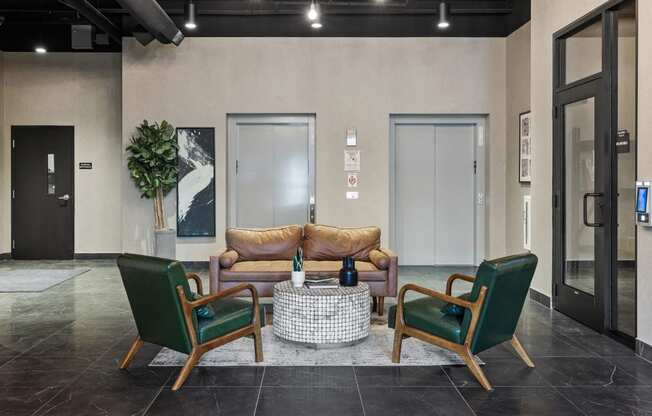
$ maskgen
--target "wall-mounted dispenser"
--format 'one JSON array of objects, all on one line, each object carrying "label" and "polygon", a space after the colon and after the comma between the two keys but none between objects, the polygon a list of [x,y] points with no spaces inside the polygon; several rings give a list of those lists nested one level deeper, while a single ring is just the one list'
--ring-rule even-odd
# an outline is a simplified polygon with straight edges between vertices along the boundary
[{"label": "wall-mounted dispenser", "polygon": [[639,226],[652,227],[651,215],[650,190],[651,192],[652,182],[648,181],[636,181],[636,202],[635,209],[636,221]]}]

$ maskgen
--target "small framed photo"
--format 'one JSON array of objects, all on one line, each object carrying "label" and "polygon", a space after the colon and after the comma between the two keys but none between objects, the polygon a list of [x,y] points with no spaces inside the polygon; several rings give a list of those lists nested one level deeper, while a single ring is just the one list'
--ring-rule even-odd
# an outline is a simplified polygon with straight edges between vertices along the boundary
[{"label": "small framed photo", "polygon": [[531,132],[531,111],[520,113],[519,118],[519,183],[530,183],[531,181],[532,141]]}]

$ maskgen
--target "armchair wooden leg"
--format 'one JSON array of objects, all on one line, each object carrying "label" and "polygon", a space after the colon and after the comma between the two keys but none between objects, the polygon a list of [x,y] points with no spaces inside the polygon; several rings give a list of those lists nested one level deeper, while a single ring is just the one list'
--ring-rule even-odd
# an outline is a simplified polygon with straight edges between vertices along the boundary
[{"label": "armchair wooden leg", "polygon": [[119,367],[121,369],[126,369],[134,358],[137,353],[143,345],[144,343],[141,338],[137,336],[126,355],[124,357]]},{"label": "armchair wooden leg", "polygon": [[479,365],[475,360],[472,353],[468,349],[464,352],[460,353],[466,364],[469,369],[474,376],[485,390],[493,390],[493,388],[482,370]]},{"label": "armchair wooden leg", "polygon": [[395,363],[400,363],[403,335],[401,331],[397,329],[395,329],[395,334],[393,347],[392,358],[392,362]]},{"label": "armchair wooden leg", "polygon": [[533,362],[520,342],[516,336],[514,335],[510,342],[513,347],[521,359],[525,362],[528,367],[534,368],[535,366]]},{"label": "armchair wooden leg", "polygon": [[372,297],[372,312],[377,312],[378,308],[377,310],[378,304],[377,297]]},{"label": "armchair wooden leg", "polygon": [[384,297],[380,296],[382,297],[378,297],[378,306],[377,304],[378,314],[380,316],[382,316],[384,311]]},{"label": "armchair wooden leg", "polygon": [[264,361],[263,354],[262,343],[262,339],[260,325],[257,325],[253,334],[254,339],[255,355],[255,362],[260,362]]},{"label": "armchair wooden leg", "polygon": [[172,388],[173,391],[177,391],[184,383],[189,375],[194,366],[199,360],[203,354],[203,350],[201,353],[197,348],[194,348],[191,353],[182,369],[179,374]]}]

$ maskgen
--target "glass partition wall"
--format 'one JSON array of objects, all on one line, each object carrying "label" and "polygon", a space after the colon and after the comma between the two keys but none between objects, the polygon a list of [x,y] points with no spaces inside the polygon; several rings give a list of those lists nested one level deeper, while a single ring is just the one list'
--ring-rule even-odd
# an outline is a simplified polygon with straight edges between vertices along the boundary
[{"label": "glass partition wall", "polygon": [[554,269],[553,304],[556,309],[599,331],[609,333],[632,345],[636,332],[636,229],[634,213],[636,167],[636,17],[634,0],[613,1],[555,34],[554,45],[554,61],[553,216],[554,234],[553,253]]}]

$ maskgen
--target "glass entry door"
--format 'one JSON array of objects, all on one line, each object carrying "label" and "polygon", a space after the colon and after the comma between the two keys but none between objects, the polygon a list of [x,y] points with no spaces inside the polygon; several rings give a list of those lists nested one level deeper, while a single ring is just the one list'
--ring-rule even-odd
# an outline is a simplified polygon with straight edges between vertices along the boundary
[{"label": "glass entry door", "polygon": [[610,254],[607,236],[610,227],[606,219],[610,218],[608,199],[610,194],[608,180],[603,173],[609,170],[609,159],[605,151],[607,146],[604,142],[608,135],[604,134],[605,127],[599,115],[604,104],[600,96],[600,81],[592,81],[558,94],[556,123],[557,133],[555,143],[556,166],[555,173],[558,193],[556,227],[558,281],[556,285],[556,307],[576,319],[596,329],[601,329],[603,318],[601,303],[601,284],[608,275]]}]

